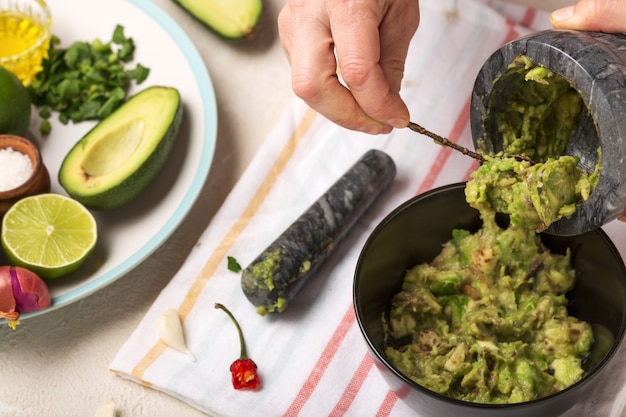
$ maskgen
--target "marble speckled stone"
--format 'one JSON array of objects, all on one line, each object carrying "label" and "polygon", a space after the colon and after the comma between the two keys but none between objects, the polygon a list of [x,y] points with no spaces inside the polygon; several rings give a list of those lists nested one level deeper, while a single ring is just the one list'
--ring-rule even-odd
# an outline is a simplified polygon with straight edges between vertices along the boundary
[{"label": "marble speckled stone", "polygon": [[597,147],[602,147],[601,173],[598,186],[588,201],[583,204],[572,217],[558,221],[549,228],[548,232],[560,235],[572,235],[595,229],[619,216],[626,208],[626,36],[619,34],[609,34],[594,32],[548,30],[527,36],[506,44],[494,53],[485,63],[477,76],[472,95],[470,112],[472,135],[476,147],[480,138],[484,139],[488,150],[499,150],[500,139],[488,115],[488,102],[496,103],[505,101],[506,97],[491,97],[495,82],[506,70],[508,65],[519,55],[526,55],[536,63],[544,66],[566,78],[579,92],[589,111],[583,116],[565,153],[580,157],[582,166],[590,172],[598,160]]},{"label": "marble speckled stone", "polygon": [[[250,264],[242,273],[241,282],[243,292],[252,304],[258,307],[269,307],[277,305],[280,299],[285,300],[285,308],[314,274],[323,261],[332,253],[342,239],[365,211],[383,191],[387,189],[395,176],[396,168],[392,159],[384,152],[374,149],[367,152]],[[254,271],[255,265],[262,263],[279,250],[277,265],[271,277],[272,286]]]}]

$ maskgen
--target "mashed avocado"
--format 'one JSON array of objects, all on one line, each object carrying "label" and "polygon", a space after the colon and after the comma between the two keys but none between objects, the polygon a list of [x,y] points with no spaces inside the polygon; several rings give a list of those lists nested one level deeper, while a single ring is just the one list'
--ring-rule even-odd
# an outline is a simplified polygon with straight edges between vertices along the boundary
[{"label": "mashed avocado", "polygon": [[[501,137],[502,147],[493,157],[485,155],[486,162],[472,174],[466,190],[466,196],[469,204],[481,211],[495,211],[511,215],[511,225],[542,231],[559,219],[571,216],[579,205],[586,201],[597,184],[601,163],[601,153],[598,149],[598,161],[594,172],[590,174],[578,166],[579,158],[572,156],[561,156],[573,134],[584,107],[581,97],[565,78],[542,66],[536,65],[526,56],[519,56],[509,66],[506,72],[495,82],[489,107],[488,122],[495,123],[496,130]],[[482,146],[485,153],[484,142],[478,141]]]},{"label": "mashed avocado", "polygon": [[454,230],[451,239],[432,262],[419,264],[406,273],[401,291],[393,297],[389,319],[387,357],[402,373],[429,389],[461,400],[484,403],[513,403],[531,400],[557,392],[579,380],[585,374],[582,365],[594,341],[591,325],[568,315],[565,293],[574,286],[575,272],[570,265],[570,252],[563,255],[550,253],[533,230],[513,227],[503,229],[497,224],[493,213],[482,213],[483,227],[475,233],[464,230]]},{"label": "mashed avocado", "polygon": [[[578,157],[562,155],[573,133],[583,105],[579,96],[567,81],[545,68],[535,65],[525,57],[518,57],[505,75],[510,101],[496,105],[491,115],[503,140],[503,148],[495,155],[485,155],[485,161],[471,176],[465,191],[467,203],[479,210],[483,225],[477,232],[454,230],[451,239],[432,262],[419,264],[406,273],[401,291],[392,298],[389,320],[385,325],[387,336],[386,356],[399,371],[430,390],[465,401],[496,404],[525,402],[555,393],[578,381],[585,373],[582,365],[590,352],[594,337],[591,325],[568,315],[565,293],[574,287],[575,273],[570,262],[570,253],[552,254],[542,243],[536,232],[544,230],[553,222],[573,214],[577,206],[588,199],[598,180],[600,161],[591,175],[578,166]],[[502,228],[496,221],[496,212],[509,214],[510,224]]]},{"label": "mashed avocado", "polygon": [[508,67],[507,71],[495,81],[489,102],[489,109],[485,123],[495,124],[491,130],[496,131],[501,136],[502,150],[506,155],[524,155],[535,162],[543,162],[550,158],[556,158],[563,153],[576,128],[582,112],[586,108],[579,93],[566,79],[547,68],[535,64],[527,56],[519,56]]},{"label": "mashed avocado", "polygon": [[509,214],[511,225],[540,232],[546,229],[554,222],[562,218],[571,216],[575,211],[577,206],[588,199],[597,182],[599,168],[590,175],[577,166],[579,158],[572,156],[563,156],[556,158],[550,158],[542,163],[533,164],[525,160],[519,160],[513,157],[485,157],[485,161],[477,170],[472,173],[465,189],[466,199],[471,206],[482,212],[497,212]]}]

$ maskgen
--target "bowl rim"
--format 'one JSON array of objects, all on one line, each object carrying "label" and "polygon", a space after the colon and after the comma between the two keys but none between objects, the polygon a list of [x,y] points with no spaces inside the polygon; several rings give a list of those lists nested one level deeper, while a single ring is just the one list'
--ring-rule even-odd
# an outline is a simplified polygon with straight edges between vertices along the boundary
[{"label": "bowl rim", "polygon": [[[357,322],[361,333],[369,349],[369,354],[373,356],[374,360],[383,364],[385,368],[406,384],[424,395],[460,406],[478,409],[489,409],[494,410],[506,408],[512,410],[518,408],[524,408],[550,402],[555,398],[577,390],[584,384],[594,379],[603,371],[607,364],[614,356],[624,342],[624,337],[626,333],[626,319],[623,320],[612,345],[600,362],[596,365],[592,372],[588,373],[575,383],[555,393],[529,401],[517,403],[494,404],[465,401],[435,392],[417,383],[401,372],[387,360],[386,356],[376,348],[367,333],[365,328],[361,305],[358,301],[358,292],[359,276],[362,269],[363,259],[375,239],[386,226],[390,222],[409,207],[425,199],[431,198],[435,195],[457,191],[461,188],[465,188],[466,181],[440,186],[414,196],[404,202],[394,209],[379,222],[368,237],[357,259],[353,281],[353,306]],[[624,282],[624,290],[626,294],[626,265],[615,245],[604,230],[600,228],[585,233],[595,233],[606,244],[607,248],[619,261],[620,266],[623,271],[622,278]],[[548,231],[541,234],[550,234]]]}]

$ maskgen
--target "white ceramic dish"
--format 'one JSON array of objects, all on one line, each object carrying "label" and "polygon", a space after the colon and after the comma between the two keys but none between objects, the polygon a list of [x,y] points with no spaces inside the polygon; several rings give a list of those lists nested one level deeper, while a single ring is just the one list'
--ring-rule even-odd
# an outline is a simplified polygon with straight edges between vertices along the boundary
[{"label": "white ceramic dish", "polygon": [[[109,40],[117,24],[123,25],[125,36],[133,38],[136,46],[135,59],[129,66],[139,63],[151,69],[149,76],[141,85],[133,85],[130,95],[151,85],[166,85],[178,88],[184,103],[183,122],[173,149],[164,167],[155,180],[138,198],[121,208],[106,212],[95,212],[99,230],[99,240],[96,248],[89,258],[76,272],[48,283],[53,297],[53,306],[38,312],[23,314],[21,320],[47,313],[81,299],[111,283],[137,266],[159,247],[178,227],[196,200],[208,175],[214,152],[217,128],[217,112],[213,86],[205,65],[195,46],[176,22],[160,8],[148,0],[112,0],[97,2],[78,0],[48,0],[53,18],[53,34],[60,38],[62,48],[76,41]],[[53,192],[67,194],[58,183],[57,176],[62,160],[69,150],[96,122],[61,125],[55,113],[52,119],[53,125],[51,134],[43,138],[38,131],[39,122],[35,115],[30,130],[31,137],[41,148],[44,161],[50,172]]]}]

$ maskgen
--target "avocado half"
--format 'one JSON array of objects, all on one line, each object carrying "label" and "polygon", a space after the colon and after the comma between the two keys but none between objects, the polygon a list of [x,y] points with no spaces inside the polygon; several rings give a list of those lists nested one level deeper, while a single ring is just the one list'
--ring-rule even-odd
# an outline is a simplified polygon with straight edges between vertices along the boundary
[{"label": "avocado half", "polygon": [[258,21],[262,11],[262,0],[175,0],[179,5],[198,20],[217,33],[226,38],[235,39],[246,37],[250,37]]},{"label": "avocado half", "polygon": [[58,176],[59,182],[69,195],[87,207],[96,210],[109,210],[123,205],[134,199],[154,178],[166,161],[178,132],[182,117],[182,104],[179,92],[176,88],[161,86],[154,86],[141,91],[130,98],[109,116],[102,120],[75,144],[63,160]]}]

